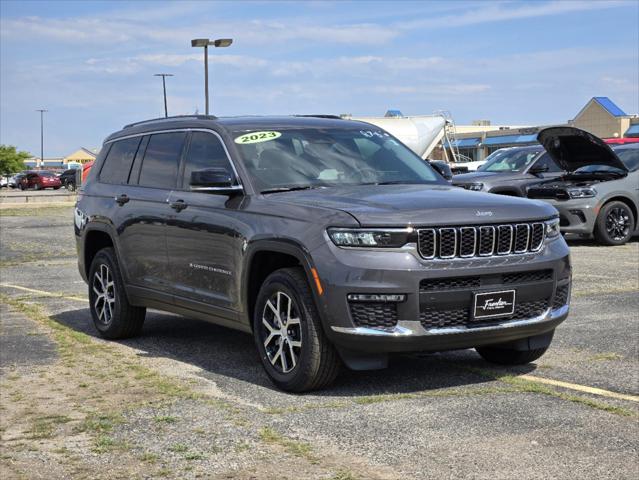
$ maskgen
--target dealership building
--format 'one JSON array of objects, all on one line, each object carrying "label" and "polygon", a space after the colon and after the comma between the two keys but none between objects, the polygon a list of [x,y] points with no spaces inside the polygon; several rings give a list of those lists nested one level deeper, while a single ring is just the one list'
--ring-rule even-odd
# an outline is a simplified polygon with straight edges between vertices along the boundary
[{"label": "dealership building", "polygon": [[[534,126],[515,126],[493,125],[487,120],[479,120],[470,125],[456,125],[456,135],[452,145],[458,149],[460,154],[474,160],[481,160],[485,158],[497,149],[508,147],[533,145],[537,143],[536,137],[539,130],[544,127]],[[616,138],[639,137],[639,116],[627,114],[607,97],[592,97],[573,119],[565,124],[588,131],[601,138]]]}]

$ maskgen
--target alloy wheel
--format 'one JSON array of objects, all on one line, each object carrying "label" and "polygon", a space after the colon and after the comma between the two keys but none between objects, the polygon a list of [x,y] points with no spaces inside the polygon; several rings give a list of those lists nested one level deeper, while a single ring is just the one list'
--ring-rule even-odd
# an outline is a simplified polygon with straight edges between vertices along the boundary
[{"label": "alloy wheel", "polygon": [[302,335],[301,322],[299,316],[299,310],[294,300],[288,295],[281,291],[276,291],[267,301],[262,312],[262,332],[263,344],[268,358],[273,367],[281,373],[287,373],[293,370],[298,363],[301,354],[302,342]]},{"label": "alloy wheel", "polygon": [[628,236],[630,228],[630,219],[627,211],[622,207],[617,207],[612,209],[611,209],[606,218],[606,230],[610,238],[616,241],[624,240]]},{"label": "alloy wheel", "polygon": [[114,313],[116,297],[114,283],[111,271],[106,264],[101,264],[94,275],[92,286],[93,291],[96,296],[93,305],[99,321],[107,325],[111,322]]}]

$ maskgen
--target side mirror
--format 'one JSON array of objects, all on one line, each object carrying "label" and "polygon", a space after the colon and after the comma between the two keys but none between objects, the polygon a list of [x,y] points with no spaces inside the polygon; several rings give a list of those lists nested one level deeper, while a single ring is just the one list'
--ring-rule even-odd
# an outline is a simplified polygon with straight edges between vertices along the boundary
[{"label": "side mirror", "polygon": [[533,165],[529,171],[530,174],[537,175],[548,171],[549,169],[548,165]]},{"label": "side mirror", "polygon": [[237,192],[242,191],[242,187],[235,183],[233,175],[224,168],[211,168],[209,169],[199,170],[191,172],[190,185],[192,191],[202,191],[223,194],[231,194]]}]

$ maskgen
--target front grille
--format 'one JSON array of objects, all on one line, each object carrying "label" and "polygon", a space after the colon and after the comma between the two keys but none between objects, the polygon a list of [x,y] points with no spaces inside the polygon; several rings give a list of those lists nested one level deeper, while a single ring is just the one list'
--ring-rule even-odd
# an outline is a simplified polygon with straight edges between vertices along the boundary
[{"label": "front grille", "polygon": [[511,273],[504,274],[502,278],[504,284],[511,284],[524,283],[544,281],[552,280],[553,276],[553,270],[538,270],[536,271],[530,271]]},{"label": "front grille", "polygon": [[420,281],[420,291],[447,290],[465,288],[476,288],[480,286],[480,276],[470,276],[468,277],[446,278],[439,279],[425,280]]},{"label": "front grille", "polygon": [[569,284],[565,284],[567,285],[558,286],[555,295],[553,303],[553,309],[559,308],[567,304],[569,300],[570,286]]},{"label": "front grille", "polygon": [[418,247],[420,255],[426,259],[440,258],[449,259],[457,257],[466,258],[481,256],[519,254],[538,251],[542,248],[544,240],[544,224],[540,222],[508,225],[461,227],[426,228],[418,230]]},{"label": "front grille", "polygon": [[352,319],[355,325],[362,327],[385,328],[391,328],[397,325],[397,304],[386,302],[349,302],[350,310]]},{"label": "front grille", "polygon": [[471,320],[471,314],[470,307],[462,309],[446,310],[429,307],[423,309],[420,315],[420,322],[425,329],[456,327],[470,327],[516,320],[520,320],[532,318],[542,315],[548,307],[548,299],[542,299],[533,301],[521,302],[515,306],[515,312],[511,315],[503,317]]}]

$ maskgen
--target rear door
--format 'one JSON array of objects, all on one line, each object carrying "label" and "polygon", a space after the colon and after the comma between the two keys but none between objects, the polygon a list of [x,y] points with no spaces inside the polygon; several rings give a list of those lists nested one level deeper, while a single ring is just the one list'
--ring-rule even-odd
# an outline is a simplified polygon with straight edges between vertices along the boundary
[{"label": "rear door", "polygon": [[234,287],[243,239],[241,231],[246,231],[237,215],[243,205],[243,197],[215,194],[190,190],[189,184],[192,171],[209,168],[225,168],[234,175],[233,169],[226,150],[220,137],[212,132],[194,131],[191,135],[190,144],[184,159],[178,187],[171,194],[169,202],[172,207],[167,227],[167,245],[174,292],[176,296],[232,310],[237,310],[238,293]]},{"label": "rear door", "polygon": [[[171,132],[131,138],[129,148],[137,143],[137,153],[129,171],[128,184],[117,189],[114,197],[117,213],[117,228],[123,265],[130,283],[139,286],[165,293],[169,291],[168,260],[166,246],[166,224],[170,211],[167,201],[171,190],[176,187],[179,164],[186,138],[186,132]],[[116,145],[114,145],[105,162],[106,163]],[[126,165],[122,165],[122,171],[126,171]]]}]

